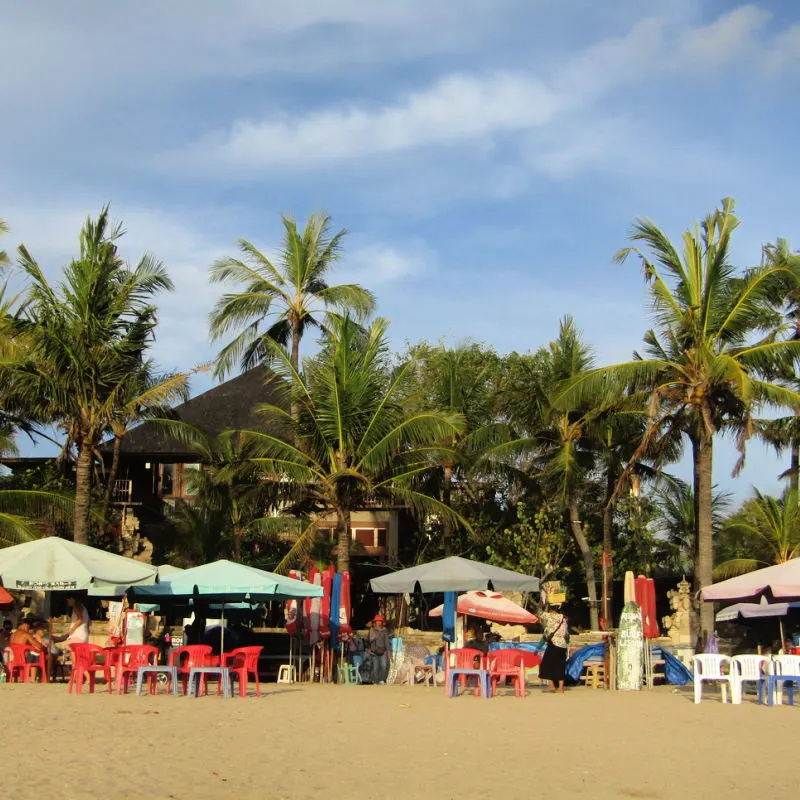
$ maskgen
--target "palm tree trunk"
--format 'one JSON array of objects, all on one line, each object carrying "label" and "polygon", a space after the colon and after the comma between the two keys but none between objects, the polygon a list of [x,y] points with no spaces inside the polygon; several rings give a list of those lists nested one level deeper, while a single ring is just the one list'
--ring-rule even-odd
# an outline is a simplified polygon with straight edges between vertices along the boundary
[{"label": "palm tree trunk", "polygon": [[[291,363],[295,373],[299,373],[299,350],[301,334],[298,325],[293,322],[292,327],[291,352]],[[296,402],[292,400],[291,409],[291,416],[295,423],[298,422],[300,414],[300,405]]]},{"label": "palm tree trunk", "polygon": [[613,464],[610,463],[607,468],[605,501],[603,513],[603,557],[604,561],[603,578],[603,615],[607,628],[614,627],[612,618],[613,610],[613,524],[615,505],[613,500],[616,483],[616,474]]},{"label": "palm tree trunk", "polygon": [[350,568],[351,526],[350,511],[347,509],[337,510],[337,570],[341,573],[348,572]]},{"label": "palm tree trunk", "polygon": [[796,494],[797,494],[800,488],[800,441],[794,439],[791,444],[790,489]]},{"label": "palm tree trunk", "polygon": [[237,563],[241,563],[242,541],[242,534],[241,527],[235,523],[232,529],[233,545],[233,560]]},{"label": "palm tree trunk", "polygon": [[[452,465],[444,465],[443,470],[443,483],[440,495],[441,502],[446,506],[450,508],[453,471]],[[453,540],[454,532],[452,521],[448,518],[444,518],[442,524],[444,555],[449,556],[454,554]]]},{"label": "palm tree trunk", "polygon": [[[712,499],[713,437],[705,431],[701,431],[692,437],[694,469],[694,490],[696,541],[696,554],[694,589],[696,598],[698,590],[713,583],[713,532]],[[699,621],[699,631],[704,644],[714,632],[714,613],[713,604],[698,601],[699,605],[697,616]]]},{"label": "palm tree trunk", "polygon": [[118,475],[122,437],[115,435],[113,447],[112,462],[108,474],[103,499],[101,514],[102,524],[108,525],[108,516],[111,503],[113,490]]},{"label": "palm tree trunk", "polygon": [[91,443],[84,438],[80,438],[76,468],[76,476],[74,529],[73,538],[76,543],[88,544],[92,473],[92,456],[93,448]]},{"label": "palm tree trunk", "polygon": [[579,519],[577,499],[571,495],[568,500],[568,512],[573,535],[583,558],[586,574],[587,586],[590,609],[590,622],[591,630],[599,630],[599,621],[596,580],[592,553],[586,538]]}]

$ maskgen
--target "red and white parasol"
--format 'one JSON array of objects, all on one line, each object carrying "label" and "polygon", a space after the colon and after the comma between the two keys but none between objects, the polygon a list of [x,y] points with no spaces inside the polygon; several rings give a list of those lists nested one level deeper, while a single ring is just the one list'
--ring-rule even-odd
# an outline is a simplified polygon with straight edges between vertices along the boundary
[{"label": "red and white parasol", "polygon": [[[457,613],[467,615],[505,624],[517,624],[530,625],[536,623],[538,619],[535,615],[498,593],[487,591],[473,591],[460,595],[457,602]],[[429,612],[429,616],[442,616],[443,610],[443,604]]]}]

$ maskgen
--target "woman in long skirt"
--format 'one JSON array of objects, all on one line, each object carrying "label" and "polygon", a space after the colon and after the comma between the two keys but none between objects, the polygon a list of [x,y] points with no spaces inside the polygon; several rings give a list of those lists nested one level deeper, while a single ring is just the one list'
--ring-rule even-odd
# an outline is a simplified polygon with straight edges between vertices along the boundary
[{"label": "woman in long skirt", "polygon": [[547,644],[539,670],[540,679],[550,681],[552,692],[564,693],[565,670],[568,650],[567,646],[568,628],[568,622],[566,617],[558,611],[542,613],[539,618],[544,627],[545,637]]}]

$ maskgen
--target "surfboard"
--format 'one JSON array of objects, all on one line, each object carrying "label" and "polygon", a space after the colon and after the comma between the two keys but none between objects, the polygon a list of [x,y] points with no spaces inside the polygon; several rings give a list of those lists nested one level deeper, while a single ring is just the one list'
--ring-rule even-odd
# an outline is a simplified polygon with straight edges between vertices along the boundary
[{"label": "surfboard", "polygon": [[624,691],[639,691],[642,687],[642,668],[643,634],[641,610],[635,602],[631,601],[625,604],[621,615],[618,632],[617,689]]}]

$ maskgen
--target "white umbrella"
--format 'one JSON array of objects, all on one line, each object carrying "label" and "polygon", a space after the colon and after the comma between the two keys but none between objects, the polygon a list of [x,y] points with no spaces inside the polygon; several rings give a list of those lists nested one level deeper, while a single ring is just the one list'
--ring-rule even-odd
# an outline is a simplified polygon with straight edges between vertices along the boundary
[{"label": "white umbrella", "polygon": [[782,601],[800,601],[800,557],[780,564],[753,571],[703,588],[700,593],[704,601],[754,602],[766,597],[769,602]]},{"label": "white umbrella", "polygon": [[516,591],[539,592],[539,579],[535,577],[456,556],[402,570],[371,580],[370,584],[373,592],[390,594],[413,593],[418,585],[422,593],[441,592],[465,592],[475,590]]}]

